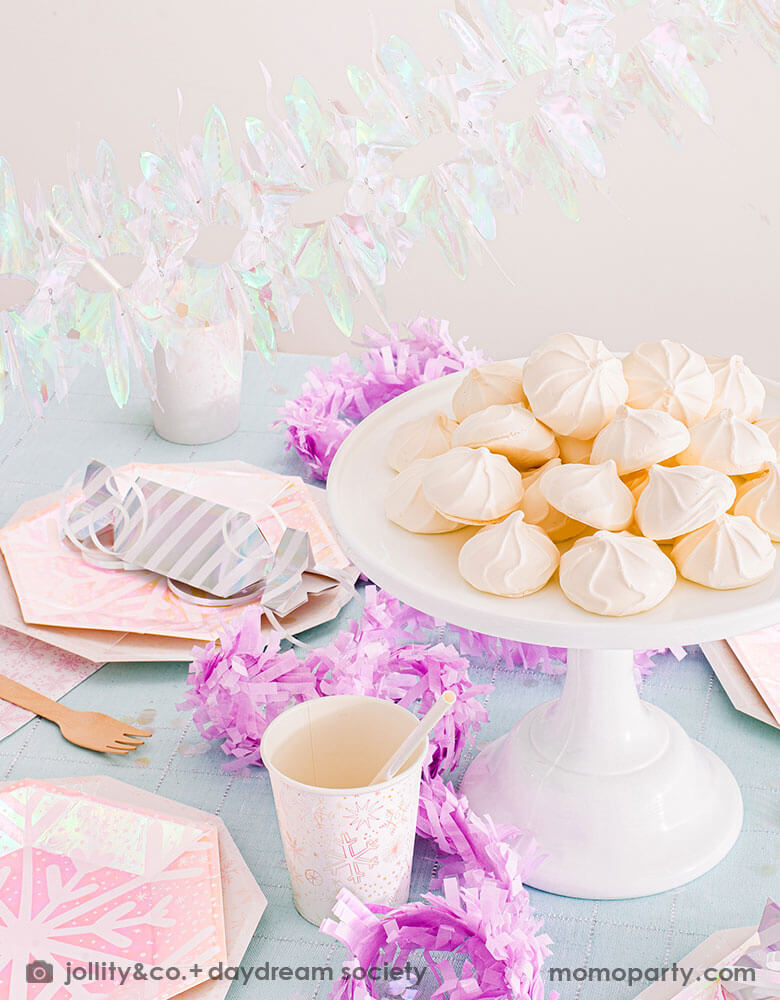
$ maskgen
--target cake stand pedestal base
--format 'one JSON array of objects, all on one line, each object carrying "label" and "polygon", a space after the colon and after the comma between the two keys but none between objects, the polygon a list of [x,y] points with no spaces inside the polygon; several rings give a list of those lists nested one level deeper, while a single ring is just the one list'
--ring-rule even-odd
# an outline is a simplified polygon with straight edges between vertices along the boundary
[{"label": "cake stand pedestal base", "polygon": [[741,795],[733,775],[718,757],[688,736],[677,722],[661,710],[640,700],[634,677],[632,650],[569,650],[567,678],[560,698],[530,711],[511,732],[485,749],[468,769],[461,787],[475,811],[533,832],[546,858],[529,879],[530,886],[561,895],[598,899],[639,897],[673,889],[707,872],[729,852],[741,830],[743,811]]}]

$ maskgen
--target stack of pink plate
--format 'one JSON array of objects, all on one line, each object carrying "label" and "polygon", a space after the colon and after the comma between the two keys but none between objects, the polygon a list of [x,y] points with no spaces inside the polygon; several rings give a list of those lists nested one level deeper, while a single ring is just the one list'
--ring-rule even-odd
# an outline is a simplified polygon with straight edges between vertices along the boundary
[{"label": "stack of pink plate", "polygon": [[[0,532],[0,625],[26,634],[95,662],[116,661],[180,661],[190,659],[193,643],[211,641],[233,619],[245,613],[246,605],[220,609],[195,605],[174,595],[163,578],[144,570],[106,570],[84,561],[80,552],[60,537],[61,494],[52,494],[24,504]],[[171,465],[132,464],[116,470],[117,482],[125,489],[138,476],[244,512],[253,516],[273,548],[277,545],[286,527],[307,531],[316,561],[325,567],[358,578],[331,532],[326,516],[323,491],[306,486],[299,477],[281,475],[238,461]],[[292,635],[332,620],[353,595],[352,587],[342,585],[332,590],[311,594],[308,601],[281,621],[286,631]]]}]

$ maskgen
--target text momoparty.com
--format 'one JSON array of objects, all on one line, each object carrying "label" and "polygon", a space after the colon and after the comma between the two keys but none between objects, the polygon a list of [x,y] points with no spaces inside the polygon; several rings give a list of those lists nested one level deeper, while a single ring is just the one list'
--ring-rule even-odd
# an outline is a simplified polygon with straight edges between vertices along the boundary
[{"label": "text momoparty.com", "polygon": [[681,981],[686,988],[691,980],[709,982],[755,982],[756,968],[740,967],[709,968],[701,970],[679,966],[675,963],[669,967],[612,967],[579,967],[575,968],[551,967],[548,971],[549,982],[625,982],[631,985],[643,982],[652,983],[669,980],[673,982]]}]

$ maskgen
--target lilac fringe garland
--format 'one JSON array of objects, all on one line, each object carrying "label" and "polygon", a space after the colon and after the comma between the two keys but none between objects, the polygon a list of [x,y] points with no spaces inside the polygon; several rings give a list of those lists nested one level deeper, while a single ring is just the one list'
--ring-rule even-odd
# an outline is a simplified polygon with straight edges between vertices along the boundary
[{"label": "lilac fringe garland", "polygon": [[261,615],[252,609],[227,628],[220,640],[195,651],[188,678],[188,695],[181,707],[194,709],[194,722],[204,739],[223,739],[222,751],[234,758],[230,769],[261,763],[260,740],[269,723],[290,704],[324,695],[364,693],[386,698],[424,714],[447,688],[457,693],[456,707],[441,720],[431,735],[431,753],[425,769],[430,777],[457,766],[464,747],[487,719],[487,712],[478,698],[489,693],[491,686],[473,684],[468,677],[469,662],[452,646],[439,641],[431,644],[422,621],[402,603],[371,586],[366,589],[366,607],[360,620],[351,622],[329,645],[311,650],[301,661],[293,651],[280,652],[280,639],[275,634],[266,639],[260,634]]},{"label": "lilac fringe garland", "polygon": [[[234,759],[230,769],[261,763],[260,742],[267,725],[289,705],[318,696],[351,693],[373,694],[424,713],[447,688],[457,692],[456,707],[440,721],[433,733],[427,771],[431,778],[458,765],[463,748],[487,719],[487,713],[479,698],[489,693],[490,686],[472,684],[468,672],[471,662],[558,674],[565,670],[565,650],[498,639],[449,626],[413,609],[372,585],[365,589],[365,604],[361,619],[352,621],[327,646],[311,649],[301,661],[292,650],[281,652],[279,636],[262,637],[260,612],[251,610],[226,628],[219,641],[196,649],[189,673],[187,697],[181,707],[194,709],[194,722],[204,739],[223,739],[223,751]],[[637,673],[644,676],[653,666],[651,656],[664,650],[651,650],[636,653]],[[673,650],[680,659],[686,651]]]},{"label": "lilac fringe garland", "polygon": [[[437,886],[443,895],[425,894],[422,900],[394,908],[364,905],[349,890],[343,890],[334,909],[334,919],[326,919],[320,929],[345,944],[352,956],[351,969],[404,965],[412,953],[420,949],[438,984],[432,996],[460,1000],[520,998],[524,1000],[541,1000],[546,993],[541,968],[550,951],[551,938],[540,932],[542,921],[534,916],[524,881],[540,860],[538,847],[531,837],[511,827],[496,825],[472,812],[467,803],[438,777],[422,782],[418,833],[434,841],[443,856]],[[334,1000],[365,1000],[374,996],[368,985],[351,977],[341,982],[331,995]],[[456,974],[451,956],[464,956],[463,968]],[[435,956],[433,952],[448,952],[448,957]]]}]

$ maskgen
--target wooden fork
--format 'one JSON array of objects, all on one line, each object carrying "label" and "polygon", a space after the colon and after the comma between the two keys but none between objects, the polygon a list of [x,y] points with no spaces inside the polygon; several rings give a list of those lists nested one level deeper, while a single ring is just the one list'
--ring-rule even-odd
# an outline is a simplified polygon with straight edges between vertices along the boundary
[{"label": "wooden fork", "polygon": [[24,685],[0,674],[0,698],[36,714],[58,725],[64,738],[76,745],[99,752],[124,755],[143,745],[143,739],[152,736],[150,732],[142,731],[102,713],[76,710],[63,705]]}]

